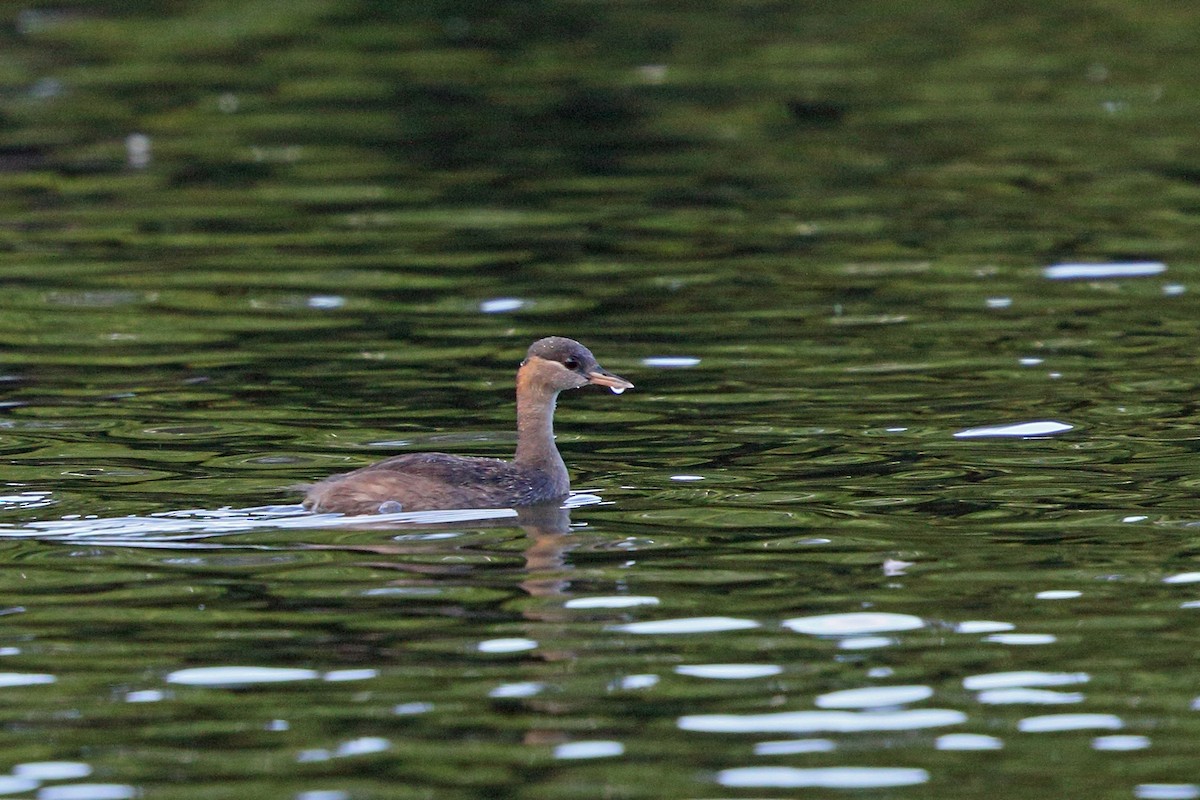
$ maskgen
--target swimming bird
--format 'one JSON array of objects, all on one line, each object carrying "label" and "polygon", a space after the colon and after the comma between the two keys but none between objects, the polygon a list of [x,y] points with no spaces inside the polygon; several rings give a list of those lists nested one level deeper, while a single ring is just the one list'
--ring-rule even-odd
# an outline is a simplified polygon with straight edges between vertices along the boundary
[{"label": "swimming bird", "polygon": [[514,460],[454,456],[446,453],[420,453],[397,456],[351,472],[330,477],[310,487],[303,503],[308,510],[356,515],[450,509],[522,507],[561,501],[569,494],[569,474],[555,444],[553,417],[559,392],[597,384],[619,395],[634,384],[602,368],[588,348],[569,338],[553,336],[533,342],[520,366],[516,376],[517,442]]}]

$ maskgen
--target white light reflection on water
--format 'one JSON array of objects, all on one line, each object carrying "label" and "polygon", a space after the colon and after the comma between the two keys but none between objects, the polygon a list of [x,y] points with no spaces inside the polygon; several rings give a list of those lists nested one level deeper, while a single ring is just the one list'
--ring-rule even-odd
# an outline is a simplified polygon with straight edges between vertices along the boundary
[{"label": "white light reflection on water", "polygon": [[349,757],[365,755],[388,751],[391,747],[391,741],[382,737],[360,737],[360,738],[347,741],[339,744],[334,752],[334,757]]},{"label": "white light reflection on water", "polygon": [[997,621],[979,620],[973,620],[971,621],[964,621],[957,623],[953,626],[953,630],[957,633],[968,634],[975,634],[992,633],[1010,631],[1014,629],[1015,625],[1011,623]]},{"label": "white light reflection on water", "polygon": [[57,679],[54,675],[50,674],[26,673],[17,673],[5,672],[0,674],[0,688],[28,686],[54,683]]},{"label": "white light reflection on water", "polygon": [[1035,596],[1036,599],[1054,600],[1074,599],[1082,596],[1082,592],[1075,590],[1048,590],[1039,592]]},{"label": "white light reflection on water", "polygon": [[847,638],[841,639],[838,644],[839,649],[852,650],[860,650],[882,648],[894,644],[894,640],[888,637],[876,636],[856,636]]},{"label": "white light reflection on water", "polygon": [[1123,721],[1115,715],[1094,713],[1090,714],[1059,714],[1028,717],[1018,721],[1018,729],[1022,732],[1054,732],[1099,729],[1117,730],[1123,727]]},{"label": "white light reflection on water", "polygon": [[625,750],[624,746],[621,742],[608,740],[594,740],[592,741],[580,741],[561,744],[554,748],[554,757],[558,759],[585,759],[615,757],[623,754]]},{"label": "white light reflection on water", "polygon": [[632,691],[652,688],[660,682],[659,676],[652,674],[639,674],[624,676],[609,684],[609,690],[617,690]]},{"label": "white light reflection on water", "polygon": [[41,784],[38,780],[13,776],[0,776],[0,795],[22,794],[33,791]]},{"label": "white light reflection on water", "polygon": [[137,797],[139,793],[136,787],[130,785],[116,784],[67,784],[58,786],[46,787],[40,789],[37,795],[38,800],[130,800]]},{"label": "white light reflection on water", "polygon": [[697,357],[683,356],[662,356],[658,357],[649,357],[642,359],[643,366],[662,368],[686,368],[696,366],[701,363],[701,359]]},{"label": "white light reflection on water", "polygon": [[607,630],[637,634],[686,634],[719,632],[750,629],[760,627],[759,623],[751,620],[723,617],[698,617],[694,618],[665,619],[610,626]]},{"label": "white light reflection on water", "polygon": [[1027,438],[1053,435],[1074,429],[1072,425],[1055,421],[1035,421],[1008,425],[980,427],[966,429],[952,434],[956,438],[972,438],[1005,437]]},{"label": "white light reflection on water", "polygon": [[334,758],[352,757],[375,754],[388,751],[392,746],[390,740],[382,737],[362,737],[341,743],[332,751],[322,748],[315,748],[304,750],[297,754],[296,760],[301,763],[310,763],[328,761]]},{"label": "white light reflection on water", "polygon": [[655,597],[631,595],[618,595],[616,596],[601,596],[572,598],[564,603],[564,608],[573,609],[614,609],[627,608],[645,605],[657,605],[661,602]]},{"label": "white light reflection on water", "polygon": [[1163,262],[1119,262],[1115,263],[1062,263],[1047,267],[1043,271],[1044,277],[1054,280],[1095,279],[1106,279],[1130,277],[1143,277],[1161,274],[1168,268]]},{"label": "white light reflection on water", "polygon": [[1100,751],[1125,752],[1145,749],[1150,746],[1150,739],[1142,735],[1107,735],[1095,737],[1092,742],[1093,749]]},{"label": "white light reflection on water", "polygon": [[1134,796],[1140,800],[1194,800],[1200,797],[1200,786],[1193,784],[1140,784],[1135,789]]},{"label": "white light reflection on water", "polygon": [[5,495],[0,495],[0,506],[6,510],[13,509],[27,509],[44,507],[55,504],[49,491],[27,491],[15,494]]},{"label": "white light reflection on water", "polygon": [[1068,704],[1079,703],[1084,700],[1084,694],[1075,692],[1060,692],[1051,690],[1014,687],[1015,688],[992,689],[982,691],[976,698],[980,703],[992,705],[1019,704]]},{"label": "white light reflection on water", "polygon": [[836,749],[836,743],[828,739],[796,739],[794,740],[766,741],[756,744],[754,748],[754,754],[766,756],[775,755],[788,755],[808,753],[831,752]]},{"label": "white light reflection on water", "polygon": [[776,665],[756,664],[702,664],[698,665],[678,665],[673,669],[677,674],[692,677],[721,680],[749,679],[774,676],[782,673],[782,667]]},{"label": "white light reflection on water", "polygon": [[251,685],[313,680],[320,679],[320,673],[314,670],[297,668],[280,668],[245,666],[220,666],[182,669],[168,674],[164,680],[169,683],[193,686],[220,688],[233,688]]},{"label": "white light reflection on water", "polygon": [[354,669],[349,669],[333,670],[328,672],[323,676],[323,680],[327,682],[342,682],[366,680],[378,677],[378,670],[371,668],[358,668]]},{"label": "white light reflection on water", "polygon": [[858,712],[844,711],[800,711],[742,715],[730,714],[689,715],[678,718],[677,726],[682,730],[713,733],[795,733],[888,731],[915,730],[961,724],[967,720],[966,713],[949,709],[916,709],[914,710]]},{"label": "white light reflection on water", "polygon": [[527,301],[519,298],[509,297],[502,297],[500,298],[494,298],[482,301],[479,305],[479,310],[483,313],[490,314],[505,313],[519,310],[527,304]]},{"label": "white light reflection on water", "polygon": [[925,769],[892,767],[833,767],[811,768],[775,767],[746,767],[722,770],[717,775],[717,783],[729,787],[862,789],[907,786],[922,784],[929,780],[929,774]]},{"label": "white light reflection on water", "polygon": [[1090,682],[1090,677],[1087,673],[1077,672],[1012,671],[974,675],[964,678],[963,683],[964,688],[974,691],[1013,687],[1034,687],[1075,685]]},{"label": "white light reflection on water", "polygon": [[488,640],[480,642],[477,646],[479,652],[494,654],[503,654],[521,652],[536,649],[539,644],[535,641],[527,638],[513,637]]},{"label": "white light reflection on water", "polygon": [[927,699],[933,695],[932,687],[918,685],[886,686],[858,688],[831,692],[818,696],[815,700],[815,705],[819,708],[879,708],[903,705]]},{"label": "white light reflection on water", "polygon": [[510,699],[529,698],[541,693],[545,688],[545,684],[538,682],[520,682],[500,685],[488,692],[488,697],[495,699]]},{"label": "white light reflection on water", "polygon": [[984,641],[1001,644],[1021,646],[1031,646],[1051,644],[1057,641],[1057,637],[1052,634],[1026,633],[997,633],[985,637]]},{"label": "white light reflection on water", "polygon": [[959,733],[940,735],[935,742],[935,748],[939,750],[952,751],[963,751],[994,750],[1003,749],[1005,743],[999,738],[983,734]]},{"label": "white light reflection on water", "polygon": [[821,615],[788,619],[780,623],[785,627],[798,633],[828,636],[856,636],[866,634],[911,630],[924,627],[925,623],[921,618],[905,614],[877,612],[852,612],[850,613]]},{"label": "white light reflection on water", "polygon": [[65,780],[77,779],[90,776],[93,771],[92,765],[82,762],[56,761],[32,762],[15,765],[12,771],[14,776],[38,781]]},{"label": "white light reflection on water", "polygon": [[344,306],[346,302],[345,298],[337,295],[315,295],[309,297],[306,302],[307,306],[315,310],[331,310],[340,308]]},{"label": "white light reflection on water", "polygon": [[294,800],[350,800],[351,796],[349,792],[338,790],[311,790],[301,792],[294,796]]}]

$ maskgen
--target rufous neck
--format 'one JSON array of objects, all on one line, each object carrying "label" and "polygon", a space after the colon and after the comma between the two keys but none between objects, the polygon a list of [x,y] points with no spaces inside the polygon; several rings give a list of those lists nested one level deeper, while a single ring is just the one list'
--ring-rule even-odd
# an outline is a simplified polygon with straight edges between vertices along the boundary
[{"label": "rufous neck", "polygon": [[519,465],[539,469],[565,486],[568,480],[565,466],[555,444],[553,426],[553,420],[558,392],[533,381],[525,370],[520,370],[517,379],[517,421],[518,439],[514,461]]}]

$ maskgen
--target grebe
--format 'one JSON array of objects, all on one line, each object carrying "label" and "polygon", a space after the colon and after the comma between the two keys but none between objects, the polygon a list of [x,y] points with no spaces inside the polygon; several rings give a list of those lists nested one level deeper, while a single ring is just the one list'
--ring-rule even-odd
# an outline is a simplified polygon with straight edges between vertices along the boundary
[{"label": "grebe", "polygon": [[558,393],[592,384],[606,387],[618,394],[633,387],[632,383],[603,369],[586,346],[566,337],[547,337],[534,342],[518,369],[516,383],[517,415],[517,444],[514,460],[463,457],[441,453],[420,453],[393,457],[367,467],[326,479],[310,487],[303,503],[307,510],[355,515],[449,509],[521,507],[560,501],[569,493],[569,475],[554,442],[553,419]]}]

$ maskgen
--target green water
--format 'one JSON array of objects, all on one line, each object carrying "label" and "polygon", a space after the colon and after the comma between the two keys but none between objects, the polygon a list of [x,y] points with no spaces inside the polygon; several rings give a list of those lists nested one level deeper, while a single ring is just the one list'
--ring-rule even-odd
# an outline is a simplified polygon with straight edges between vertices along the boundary
[{"label": "green water", "polygon": [[[1200,796],[1197,344],[1200,21],[1174,3],[719,3],[259,2],[4,5],[0,64],[0,794],[49,800],[124,798],[593,798],[727,797],[1182,798]],[[504,457],[513,448],[512,374],[529,342],[549,333],[576,337],[638,388],[619,397],[586,389],[562,397],[556,426],[577,494],[561,514],[467,513],[354,521],[302,513],[296,485],[391,455],[426,450]],[[1161,262],[1150,274],[1056,281],[1044,268],[1075,262]],[[962,436],[973,429],[1055,422],[1028,436]]]}]

